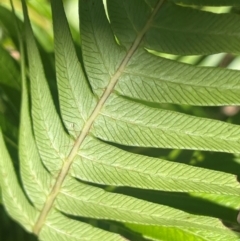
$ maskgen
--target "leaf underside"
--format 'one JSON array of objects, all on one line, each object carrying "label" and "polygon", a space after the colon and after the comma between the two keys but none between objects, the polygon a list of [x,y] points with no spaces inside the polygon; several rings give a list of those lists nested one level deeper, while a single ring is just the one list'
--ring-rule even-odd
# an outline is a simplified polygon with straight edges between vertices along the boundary
[{"label": "leaf underside", "polygon": [[[216,14],[189,7],[193,5],[226,6],[239,6],[239,1],[189,0],[180,1],[148,0],[107,0],[108,20],[103,2],[98,0],[81,0],[79,6],[82,57],[83,62],[79,61],[72,39],[61,0],[51,1],[55,44],[55,62],[60,113],[56,109],[30,23],[25,2],[23,0],[24,24],[30,83],[23,77],[21,89],[22,94],[18,151],[20,167],[20,181],[18,178],[3,139],[4,129],[1,123],[0,148],[0,165],[1,169],[0,182],[4,206],[12,217],[42,240],[56,241],[99,240],[126,240],[122,235],[96,227],[85,220],[91,219],[117,221],[133,232],[141,233],[143,237],[153,240],[239,240],[238,234],[229,229],[217,218],[191,214],[185,211],[159,203],[112,191],[104,187],[118,188],[125,187],[149,190],[184,193],[193,193],[193,196],[214,200],[219,204],[224,203],[220,197],[228,199],[233,209],[237,210],[237,203],[240,198],[240,187],[235,175],[223,172],[211,170],[138,154],[123,150],[118,146],[166,148],[210,151],[240,154],[240,126],[225,122],[193,116],[160,108],[161,104],[182,104],[204,106],[239,105],[240,101],[240,71],[212,67],[197,67],[153,55],[151,51],[183,55],[208,55],[221,52],[239,54],[240,50],[239,40],[240,16],[232,13]],[[19,88],[16,82],[1,80],[0,84],[7,85],[15,89]],[[160,107],[153,108],[146,104],[151,102]],[[8,79],[13,79],[16,72],[12,72]]]}]

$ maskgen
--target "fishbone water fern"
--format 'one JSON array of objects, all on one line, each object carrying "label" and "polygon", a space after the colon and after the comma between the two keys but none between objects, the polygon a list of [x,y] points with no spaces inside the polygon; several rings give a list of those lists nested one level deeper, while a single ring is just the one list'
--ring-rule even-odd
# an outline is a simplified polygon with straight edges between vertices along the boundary
[{"label": "fishbone water fern", "polygon": [[[80,0],[79,5],[81,51],[76,52],[61,0],[53,0],[51,4],[54,36],[55,71],[57,80],[58,102],[54,102],[53,92],[49,86],[50,81],[47,77],[42,59],[34,37],[27,11],[26,3],[22,1],[24,17],[24,25],[16,19],[20,34],[24,31],[23,38],[26,48],[28,65],[24,60],[25,51],[21,51],[21,70],[22,74],[18,156],[12,155],[9,146],[11,124],[7,121],[8,115],[1,115],[0,156],[0,183],[2,195],[2,202],[9,215],[28,231],[35,234],[39,240],[50,241],[104,240],[108,241],[133,240],[213,240],[232,241],[239,240],[237,223],[228,218],[224,219],[207,211],[192,212],[177,205],[185,193],[185,206],[195,205],[195,200],[206,200],[223,208],[230,208],[236,221],[240,200],[240,186],[235,175],[226,171],[213,170],[133,152],[133,148],[151,148],[208,151],[222,153],[232,153],[236,158],[240,151],[240,126],[222,121],[181,113],[168,108],[169,104],[200,106],[240,105],[240,71],[216,67],[200,67],[161,57],[159,53],[179,55],[208,55],[216,53],[240,54],[240,16],[236,13],[219,14],[202,10],[201,5],[240,7],[240,2],[235,0],[108,0],[104,3],[100,0]],[[0,72],[9,75],[9,79],[18,78],[12,70],[12,60],[1,46],[2,58]],[[1,87],[7,97],[9,88],[20,91],[19,85],[0,77]],[[6,59],[9,59],[9,71],[4,68]]]}]

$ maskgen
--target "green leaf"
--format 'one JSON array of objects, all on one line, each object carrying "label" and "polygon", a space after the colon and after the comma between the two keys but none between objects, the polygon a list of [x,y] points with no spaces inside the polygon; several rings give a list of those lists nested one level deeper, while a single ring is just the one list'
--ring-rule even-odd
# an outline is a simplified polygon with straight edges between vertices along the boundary
[{"label": "green leaf", "polygon": [[28,201],[20,187],[18,182],[16,176],[12,163],[12,161],[9,155],[3,140],[2,132],[0,129],[0,183],[2,196],[2,200],[6,209],[11,216],[25,227],[30,232],[32,226],[36,220],[37,213]]},{"label": "green leaf", "polygon": [[[32,111],[34,132],[39,152],[44,164],[50,172],[55,172],[60,169],[63,161],[69,151],[71,141],[64,131],[61,121],[56,111],[45,76],[39,53],[30,27],[28,18],[26,18],[25,26],[27,36],[29,37],[26,40],[28,57],[29,61],[31,93],[32,103]],[[24,10],[26,17],[26,10]]]},{"label": "green leaf", "polygon": [[52,2],[53,8],[53,17],[55,40],[55,48],[56,66],[58,85],[59,97],[61,112],[64,123],[66,127],[73,136],[76,136],[83,127],[84,124],[89,117],[93,109],[96,104],[96,101],[91,91],[85,75],[81,65],[77,58],[67,22],[65,20],[65,14],[63,10],[57,2]]},{"label": "green leaf", "polygon": [[49,174],[41,162],[32,131],[29,109],[29,101],[26,81],[24,78],[22,85],[22,97],[21,114],[20,129],[19,152],[21,172],[21,177],[26,191],[29,197],[36,207],[40,209],[44,203],[47,197],[49,188],[51,187],[51,182]]},{"label": "green leaf", "polygon": [[151,158],[126,152],[97,140],[91,138],[87,138],[79,152],[78,156],[72,166],[71,172],[73,176],[85,181],[115,186],[126,186],[147,189],[172,191],[185,192],[190,192],[194,190],[200,193],[223,193],[235,195],[239,194],[240,188],[235,176],[230,174],[218,172],[210,170],[193,167],[182,164],[170,162],[156,158]]},{"label": "green leaf", "polygon": [[197,67],[154,56],[146,51],[139,51],[131,60],[120,78],[116,88],[119,94],[129,97],[150,102],[182,104],[211,106],[216,105],[235,105],[239,104],[239,91],[238,80],[240,75],[239,71],[208,67]]},{"label": "green leaf", "polygon": [[[178,205],[182,200],[175,198],[185,194],[179,192],[194,193],[199,196],[207,194],[239,198],[240,188],[236,176],[223,172],[215,171],[132,153],[121,149],[119,145],[142,147],[169,148],[239,153],[239,141],[240,127],[226,122],[192,116],[158,108],[149,107],[148,102],[205,105],[239,104],[239,72],[216,68],[197,67],[158,57],[145,49],[187,53],[210,53],[218,51],[229,51],[239,53],[236,32],[238,17],[230,15],[218,15],[181,7],[157,0],[107,1],[107,14],[102,1],[96,0],[84,0],[80,1],[81,63],[78,59],[69,29],[61,0],[51,1],[55,44],[55,61],[60,113],[56,110],[43,66],[31,26],[25,2],[23,6],[29,74],[29,88],[26,80],[27,75],[23,76],[19,152],[21,181],[25,191],[24,195],[17,182],[16,175],[2,140],[0,140],[0,166],[4,172],[0,177],[3,199],[11,216],[44,241],[111,240],[125,240],[125,238],[100,225],[94,227],[89,224],[89,219],[106,220],[111,224],[116,221],[124,229],[129,228],[147,238],[154,240],[188,239],[197,240],[237,240],[237,235],[227,227],[211,212],[204,212],[201,206],[196,212],[198,202],[193,198],[182,206]],[[214,28],[198,29],[189,48],[185,45],[182,38],[192,36],[192,32],[205,16],[207,21],[216,21],[218,28],[223,21],[223,32],[218,36],[216,45],[197,45],[196,41],[210,40],[214,35]],[[167,191],[173,200],[153,200],[149,197],[140,195],[141,188],[144,193],[152,193],[161,190]],[[171,18],[169,35],[164,39],[156,33],[156,28],[166,29]],[[12,204],[14,199],[10,200],[12,190],[17,193],[18,209]],[[14,188],[8,188],[9,180],[4,178],[6,173],[14,179]],[[192,20],[193,24],[183,19],[187,13],[193,13]],[[176,32],[174,23],[184,26],[181,33]],[[225,43],[235,39],[230,47]],[[177,42],[168,40],[177,36]],[[171,196],[173,191],[179,193],[175,197]],[[194,211],[186,206],[195,205]],[[207,29],[208,37],[202,34]],[[215,205],[221,202],[216,199]]]},{"label": "green leaf", "polygon": [[[164,6],[159,12],[151,28],[147,33],[145,43],[146,48],[161,52],[183,55],[204,55],[223,52],[239,54],[240,50],[239,43],[239,37],[238,33],[240,26],[240,15],[230,13],[222,14],[216,14],[214,13],[201,11],[196,9],[178,6],[174,4],[165,4]],[[133,15],[135,13],[129,13],[129,15]],[[174,16],[174,21],[172,21],[172,16]],[[201,18],[201,22],[197,21]]]},{"label": "green leaf", "polygon": [[123,98],[112,95],[107,102],[93,126],[93,134],[104,140],[130,146],[157,147],[184,149],[192,149],[218,151],[231,152],[239,153],[239,136],[240,130],[239,126],[218,121],[195,117],[170,111],[147,107],[141,104],[126,100]]},{"label": "green leaf", "polygon": [[[129,1],[120,1],[115,0],[111,1],[108,1],[108,8],[110,19],[114,32],[122,45],[128,49],[133,41],[141,31],[142,28],[147,27],[147,30],[142,42],[143,47],[156,51],[167,53],[185,55],[210,54],[222,52],[239,53],[240,49],[238,32],[239,28],[239,16],[235,14],[218,14],[206,12],[191,8],[178,6],[172,3],[164,2],[162,7],[159,10],[154,17],[154,20],[145,25],[149,16],[158,1],[152,1],[150,6],[148,2],[135,0]],[[174,16],[174,20],[173,22],[172,16]]]},{"label": "green leaf", "polygon": [[56,207],[66,213],[79,216],[96,218],[99,219],[105,219],[142,224],[182,227],[189,227],[202,229],[210,231],[216,231],[223,234],[228,230],[225,226],[219,223],[217,219],[201,216],[196,216],[165,206],[152,203],[118,194],[109,193],[101,189],[80,183],[73,179],[66,179],[66,183],[62,187],[61,191],[56,201]]}]

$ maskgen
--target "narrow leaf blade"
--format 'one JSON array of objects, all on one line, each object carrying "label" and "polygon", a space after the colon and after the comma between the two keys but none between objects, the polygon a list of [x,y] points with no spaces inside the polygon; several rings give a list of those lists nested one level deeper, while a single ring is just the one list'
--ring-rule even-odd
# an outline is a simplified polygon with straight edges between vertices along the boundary
[{"label": "narrow leaf blade", "polygon": [[49,189],[51,184],[50,176],[49,174],[41,162],[32,131],[32,123],[30,119],[29,106],[29,101],[26,81],[24,78],[22,86],[22,94],[21,117],[20,125],[19,148],[19,153],[21,172],[21,178],[23,182],[24,187],[31,200],[36,207],[40,209],[47,198]]},{"label": "narrow leaf blade", "polygon": [[59,117],[56,111],[45,76],[42,64],[39,53],[33,35],[27,13],[26,9],[24,7],[25,26],[27,46],[27,50],[29,62],[29,66],[31,85],[32,111],[33,123],[34,129],[34,133],[36,140],[38,149],[45,166],[47,167],[50,172],[54,172],[58,171],[61,167],[63,161],[68,153],[71,144],[71,140],[66,134],[63,128]]},{"label": "narrow leaf blade", "polygon": [[73,136],[76,136],[82,128],[85,122],[91,113],[96,102],[92,94],[88,83],[80,63],[77,57],[74,47],[64,11],[63,6],[61,1],[52,1],[53,23],[54,28],[55,46],[55,51],[56,67],[58,86],[60,105],[62,117],[66,127]]},{"label": "narrow leaf blade", "polygon": [[235,175],[200,168],[178,163],[171,162],[164,160],[139,155],[130,153],[111,146],[89,137],[83,144],[71,168],[70,172],[73,176],[85,181],[90,182],[114,186],[125,186],[146,189],[169,191],[207,193],[230,194],[238,196],[240,192],[240,187]]},{"label": "narrow leaf blade", "polygon": [[154,147],[203,150],[235,153],[239,153],[239,142],[240,126],[219,121],[203,118],[196,117],[175,112],[154,108],[148,107],[142,104],[136,103],[117,96],[112,95],[108,100],[103,111],[101,113],[95,122],[93,128],[93,133],[99,138],[108,141],[131,146]]},{"label": "narrow leaf blade", "polygon": [[31,231],[33,225],[36,218],[37,212],[30,204],[24,194],[17,180],[14,168],[12,164],[12,161],[5,146],[1,130],[0,131],[0,184],[1,188],[2,198],[4,205],[11,217],[17,221],[29,231]]},{"label": "narrow leaf blade", "polygon": [[192,215],[176,209],[165,206],[152,203],[131,197],[119,194],[110,193],[98,188],[78,182],[76,180],[68,178],[65,181],[64,185],[61,190],[61,192],[58,196],[56,202],[56,208],[63,212],[68,214],[99,219],[105,219],[131,223],[135,223],[148,225],[184,227],[190,227],[208,230],[208,231],[215,230],[220,233],[226,232],[227,228],[220,223],[217,219],[201,216]]},{"label": "narrow leaf blade", "polygon": [[231,70],[209,67],[198,67],[169,60],[160,57],[154,56],[146,51],[139,49],[131,60],[121,76],[115,89],[121,95],[140,100],[159,103],[166,103],[181,104],[205,106],[234,105],[239,105],[239,93],[240,95],[239,82],[240,72],[236,70]]}]

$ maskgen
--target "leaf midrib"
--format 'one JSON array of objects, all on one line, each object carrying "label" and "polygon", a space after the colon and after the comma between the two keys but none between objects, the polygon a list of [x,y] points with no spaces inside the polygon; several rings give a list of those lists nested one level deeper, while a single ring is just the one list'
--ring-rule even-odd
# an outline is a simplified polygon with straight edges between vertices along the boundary
[{"label": "leaf midrib", "polygon": [[94,121],[97,117],[104,104],[112,92],[118,80],[125,68],[127,64],[140,44],[143,38],[149,27],[151,27],[151,23],[156,14],[162,5],[165,0],[159,0],[152,12],[141,32],[137,36],[131,47],[126,54],[122,61],[117,70],[110,80],[109,84],[100,99],[88,120],[86,122],[81,132],[73,146],[60,171],[53,187],[49,194],[37,220],[33,228],[33,233],[37,235],[39,234],[47,216],[51,210],[54,202],[60,190],[64,180],[68,173],[72,163],[74,159],[78,152],[78,150],[86,137],[88,133],[91,128]]}]

